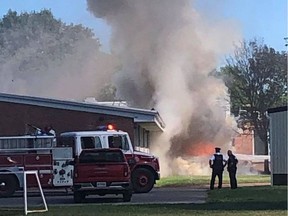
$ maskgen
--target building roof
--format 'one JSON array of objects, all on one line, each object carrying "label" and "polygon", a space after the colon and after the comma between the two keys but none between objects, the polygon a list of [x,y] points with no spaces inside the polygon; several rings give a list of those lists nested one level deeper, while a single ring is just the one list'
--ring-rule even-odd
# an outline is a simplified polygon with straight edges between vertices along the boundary
[{"label": "building roof", "polygon": [[150,110],[127,107],[115,106],[110,106],[92,103],[79,102],[54,99],[28,96],[0,93],[0,102],[4,102],[28,105],[61,109],[69,110],[86,112],[102,114],[118,116],[124,117],[133,118],[135,123],[138,123],[149,130],[164,130],[165,125],[158,112],[154,110]]},{"label": "building roof", "polygon": [[268,109],[268,113],[282,112],[287,111],[287,106],[280,106],[282,107],[277,107]]}]

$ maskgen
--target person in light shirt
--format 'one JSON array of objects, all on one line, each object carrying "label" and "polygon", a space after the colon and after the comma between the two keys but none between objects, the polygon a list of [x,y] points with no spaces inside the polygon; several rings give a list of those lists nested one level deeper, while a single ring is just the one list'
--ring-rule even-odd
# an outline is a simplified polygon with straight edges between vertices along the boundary
[{"label": "person in light shirt", "polygon": [[43,132],[42,135],[49,136],[54,136],[52,143],[53,146],[56,146],[56,133],[52,126],[50,125],[45,127]]},{"label": "person in light shirt", "polygon": [[50,126],[47,126],[44,128],[43,135],[54,136],[56,136],[56,132],[55,131],[52,127],[53,126],[48,125]]},{"label": "person in light shirt", "polygon": [[217,147],[215,149],[215,154],[210,158],[209,163],[210,168],[212,168],[212,174],[210,184],[210,189],[213,190],[214,188],[215,181],[216,175],[218,178],[218,189],[221,189],[222,187],[222,182],[224,167],[226,166],[227,162],[224,158],[220,151],[221,151],[221,148]]}]

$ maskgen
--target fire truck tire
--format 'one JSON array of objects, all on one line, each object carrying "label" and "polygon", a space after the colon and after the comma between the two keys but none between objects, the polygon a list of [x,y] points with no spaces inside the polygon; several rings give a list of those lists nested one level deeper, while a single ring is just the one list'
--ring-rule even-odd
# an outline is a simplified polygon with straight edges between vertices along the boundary
[{"label": "fire truck tire", "polygon": [[85,194],[83,192],[75,191],[73,194],[74,202],[77,203],[82,203],[83,202],[85,198]]},{"label": "fire truck tire", "polygon": [[154,186],[155,180],[153,173],[149,170],[144,168],[139,168],[135,170],[134,170],[132,174],[132,181],[133,189],[135,193],[146,193],[152,190],[153,186]]},{"label": "fire truck tire", "polygon": [[2,174],[4,175],[0,175],[0,197],[8,197],[13,195],[18,188],[18,181],[16,177],[12,174]]},{"label": "fire truck tire", "polygon": [[127,191],[123,193],[123,201],[126,202],[130,202],[132,197],[132,191]]}]

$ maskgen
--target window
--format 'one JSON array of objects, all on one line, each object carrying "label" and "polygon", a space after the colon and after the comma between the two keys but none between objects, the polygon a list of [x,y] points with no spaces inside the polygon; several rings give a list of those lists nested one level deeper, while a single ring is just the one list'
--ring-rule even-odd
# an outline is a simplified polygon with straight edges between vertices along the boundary
[{"label": "window", "polygon": [[122,137],[122,141],[123,145],[122,143],[122,149],[125,150],[129,150],[130,149],[128,140],[126,135],[123,135]]},{"label": "window", "polygon": [[102,148],[102,146],[101,142],[100,137],[96,136],[95,139],[95,148]]},{"label": "window", "polygon": [[57,141],[57,147],[74,147],[75,145],[75,137],[71,136],[64,136],[60,137]]},{"label": "window", "polygon": [[145,148],[149,148],[149,131],[144,129],[143,130],[143,145]]},{"label": "window", "polygon": [[75,145],[76,141],[76,138],[73,136],[63,136],[59,137],[56,143],[57,145],[57,147],[72,147],[73,156],[75,156],[75,149],[76,143]]},{"label": "window", "polygon": [[139,126],[138,127],[138,131],[136,135],[138,139],[138,143],[135,143],[136,146],[147,148],[149,147],[149,131]]},{"label": "window", "polygon": [[88,149],[95,148],[95,142],[94,137],[81,137],[81,145],[82,149]]},{"label": "window", "polygon": [[139,135],[138,133],[139,137],[139,145],[140,147],[144,147],[143,138],[143,130],[140,126],[139,128]]},{"label": "window", "polygon": [[117,135],[115,136],[108,136],[108,140],[109,148],[119,148],[123,150],[129,150],[129,145],[128,140],[126,136],[127,135],[123,135],[117,136]]}]

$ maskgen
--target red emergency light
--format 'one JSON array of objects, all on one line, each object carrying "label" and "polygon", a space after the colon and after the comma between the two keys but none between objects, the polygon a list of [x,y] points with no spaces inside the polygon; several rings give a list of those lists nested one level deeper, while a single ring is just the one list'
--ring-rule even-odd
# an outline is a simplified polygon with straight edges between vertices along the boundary
[{"label": "red emergency light", "polygon": [[115,130],[115,129],[114,125],[110,124],[106,125],[102,125],[97,127],[96,130],[98,131],[102,131]]},{"label": "red emergency light", "polygon": [[108,124],[107,127],[108,130],[114,130],[114,126],[112,124]]}]

